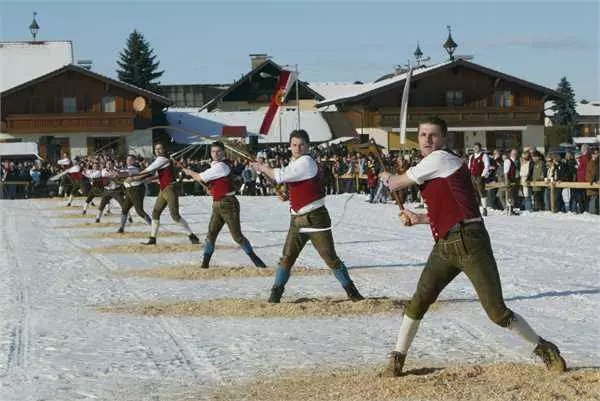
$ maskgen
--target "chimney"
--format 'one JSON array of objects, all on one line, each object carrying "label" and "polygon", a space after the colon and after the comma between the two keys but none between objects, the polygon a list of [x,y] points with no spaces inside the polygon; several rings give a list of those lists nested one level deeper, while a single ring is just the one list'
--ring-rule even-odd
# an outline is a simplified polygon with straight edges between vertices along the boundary
[{"label": "chimney", "polygon": [[251,62],[251,69],[253,70],[257,67],[265,62],[271,58],[271,57],[264,53],[259,53],[261,54],[250,54]]}]

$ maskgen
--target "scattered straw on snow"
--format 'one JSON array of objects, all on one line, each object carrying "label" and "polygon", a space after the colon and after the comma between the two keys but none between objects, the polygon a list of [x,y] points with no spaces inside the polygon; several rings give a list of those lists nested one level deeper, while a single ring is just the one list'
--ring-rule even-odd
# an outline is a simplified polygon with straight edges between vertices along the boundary
[{"label": "scattered straw on snow", "polygon": [[[60,229],[66,229],[85,228],[89,228],[112,227],[117,227],[120,225],[116,222],[104,222],[96,223],[91,221],[89,222],[85,222],[62,226],[56,226],[51,228]],[[135,225],[136,226],[146,226],[146,224],[141,222],[136,222],[132,223],[128,223],[127,226]]]},{"label": "scattered straw on snow", "polygon": [[[354,401],[372,400],[377,401],[428,401],[433,400],[456,401],[588,401],[600,399],[600,369],[595,368],[575,369],[562,374],[551,373],[539,365],[514,364],[470,365],[451,366],[446,368],[411,368],[410,355],[407,364],[407,375],[399,378],[383,377],[380,373],[384,368],[339,371],[326,373],[318,369],[287,374],[283,377],[265,378],[244,384],[220,388],[214,396],[214,400],[275,401],[331,401],[335,400]],[[348,357],[353,357],[350,350]]]},{"label": "scattered straw on snow", "polygon": [[[141,243],[135,244],[126,244],[92,248],[88,249],[89,252],[104,253],[160,253],[183,252],[199,252],[203,249],[203,245],[189,243],[187,238],[182,238],[180,243],[168,243],[160,241],[160,232],[157,245],[145,245]],[[240,249],[239,245],[217,245],[215,249]]]},{"label": "scattered straw on snow", "polygon": [[[275,273],[275,269],[271,268],[257,268],[253,266],[237,267],[229,267],[211,266],[207,269],[200,268],[200,263],[188,264],[190,265],[173,266],[118,272],[116,274],[127,277],[144,277],[159,278],[181,280],[210,280],[233,277],[274,277]],[[330,274],[328,270],[322,269],[311,269],[299,267],[294,267],[293,272],[294,276],[313,276],[326,274]]]},{"label": "scattered straw on snow", "polygon": [[271,304],[266,301],[269,294],[265,293],[265,300],[247,299],[236,299],[228,298],[194,302],[160,303],[99,307],[100,312],[119,313],[152,316],[201,316],[224,317],[285,317],[324,316],[340,316],[400,312],[404,307],[406,302],[402,300],[386,298],[372,298],[357,302],[353,302],[347,299],[331,298],[326,297],[321,299],[302,298],[294,300],[285,300],[279,304]]},{"label": "scattered straw on snow", "polygon": [[[110,238],[114,239],[125,238],[148,238],[150,232],[146,231],[126,231],[123,233],[118,233],[115,231],[111,231],[107,232],[99,232],[78,237],[83,238]],[[186,234],[169,231],[160,231],[160,237],[184,236]],[[115,223],[110,225],[112,225],[116,227]]]}]

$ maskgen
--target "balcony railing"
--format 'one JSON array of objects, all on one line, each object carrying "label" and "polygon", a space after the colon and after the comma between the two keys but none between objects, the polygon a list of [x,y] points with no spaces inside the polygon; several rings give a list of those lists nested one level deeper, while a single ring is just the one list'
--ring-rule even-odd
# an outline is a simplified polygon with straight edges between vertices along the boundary
[{"label": "balcony railing", "polygon": [[61,114],[32,114],[8,115],[6,118],[6,132],[15,134],[24,133],[48,133],[71,132],[129,132],[134,130],[134,113],[63,113]]},{"label": "balcony railing", "polygon": [[[423,118],[433,115],[437,116],[445,120],[449,126],[502,126],[525,125],[534,125],[543,124],[542,111],[536,108],[518,107],[508,108],[504,109],[500,108],[471,108],[449,107],[434,107],[430,108],[409,108],[407,122],[407,126],[416,127]],[[381,120],[381,125],[384,126],[394,127],[399,126],[399,113],[395,114],[389,113],[382,113]]]}]

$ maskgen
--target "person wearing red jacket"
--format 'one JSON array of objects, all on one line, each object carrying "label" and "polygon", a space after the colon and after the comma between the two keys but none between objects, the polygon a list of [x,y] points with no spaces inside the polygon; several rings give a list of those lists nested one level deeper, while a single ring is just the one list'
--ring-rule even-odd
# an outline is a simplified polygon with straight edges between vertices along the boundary
[{"label": "person wearing red jacket", "polygon": [[203,260],[201,268],[208,268],[210,260],[215,249],[216,238],[223,227],[226,223],[232,237],[250,258],[256,267],[267,267],[264,263],[256,254],[247,238],[242,234],[240,220],[240,205],[235,195],[231,173],[231,168],[225,157],[225,145],[218,141],[211,144],[211,156],[213,160],[210,168],[201,173],[197,173],[187,168],[183,168],[183,173],[202,183],[210,184],[210,191],[213,198],[212,213],[205,242]]},{"label": "person wearing red jacket", "polygon": [[419,185],[428,208],[427,214],[417,214],[405,209],[401,213],[401,219],[404,225],[429,224],[435,241],[434,247],[418,282],[416,291],[406,307],[395,349],[391,354],[387,374],[394,376],[401,376],[407,352],[416,334],[422,318],[444,288],[463,271],[471,281],[488,316],[493,322],[514,332],[533,345],[535,354],[542,358],[548,369],[561,372],[566,370],[566,364],[557,346],[539,336],[529,325],[526,320],[505,305],[498,270],[493,254],[489,237],[481,216],[476,195],[472,185],[468,168],[461,159],[443,147],[448,130],[445,121],[433,116],[419,123],[418,139],[423,158],[421,162],[402,175],[392,175],[385,172],[380,174],[380,178],[389,189],[405,188],[415,184]]},{"label": "person wearing red jacket", "polygon": [[283,253],[276,271],[275,281],[269,299],[269,303],[279,303],[290,275],[291,269],[300,253],[309,239],[345,290],[348,298],[354,301],[358,301],[363,299],[349,276],[346,266],[340,259],[335,250],[331,229],[331,220],[325,204],[325,197],[322,173],[320,174],[316,161],[307,153],[310,141],[308,133],[304,130],[294,130],[290,135],[290,146],[292,154],[292,158],[286,167],[273,169],[262,163],[251,163],[256,171],[263,173],[278,184],[287,183],[290,203],[291,222],[285,242]]}]

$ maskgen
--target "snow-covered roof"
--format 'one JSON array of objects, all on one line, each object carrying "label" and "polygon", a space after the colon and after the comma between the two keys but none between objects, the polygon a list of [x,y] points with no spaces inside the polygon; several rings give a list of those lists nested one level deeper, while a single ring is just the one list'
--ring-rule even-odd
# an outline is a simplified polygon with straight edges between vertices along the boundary
[{"label": "snow-covered roof", "polygon": [[73,53],[71,41],[40,41],[38,42],[0,42],[0,92],[1,92],[36,78],[66,65],[73,63]]},{"label": "snow-covered roof", "polygon": [[313,90],[323,96],[325,100],[332,98],[342,97],[359,91],[370,83],[365,84],[361,84],[342,82],[323,82],[321,83],[309,83],[308,86]]},{"label": "snow-covered roof", "polygon": [[[318,103],[317,106],[320,107],[330,104],[338,103],[344,100],[367,94],[371,92],[405,80],[407,76],[408,72],[376,82],[367,83],[360,85],[356,85],[356,87],[334,97],[328,97],[323,101]],[[414,70],[412,76],[415,77],[429,71],[437,69],[455,61],[448,61],[446,62]]]},{"label": "snow-covered roof", "polygon": [[[576,103],[576,111],[579,116],[600,116],[600,101],[591,101],[585,104],[580,102]],[[550,108],[554,106],[554,102],[550,101],[545,103],[544,107],[546,111],[546,115],[550,117],[554,115],[554,111]]]},{"label": "snow-covered roof", "polygon": [[[257,135],[260,143],[270,143],[287,142],[290,131],[298,129],[298,121],[297,110],[286,110],[281,113],[281,136],[280,132],[279,117],[275,117],[268,135],[260,135],[259,130],[265,115],[265,111],[208,112],[204,111],[191,111],[187,109],[169,108],[166,113],[169,124],[174,128],[166,130],[176,142],[183,143],[202,142],[201,137],[222,136],[224,126],[245,126],[248,135]],[[301,128],[307,131],[312,142],[321,142],[330,140],[333,136],[328,124],[319,112],[307,111],[300,111],[300,118]]]},{"label": "snow-covered roof", "polygon": [[586,104],[580,103],[577,104],[576,109],[578,115],[583,116],[600,116],[600,101],[592,101]]},{"label": "snow-covered roof", "polygon": [[[419,79],[429,73],[433,73],[436,70],[442,70],[451,66],[461,66],[472,69],[516,83],[523,86],[528,87],[549,95],[555,98],[561,98],[560,94],[553,90],[489,68],[475,63],[470,62],[461,58],[448,61],[430,66],[422,67],[413,70],[412,79]],[[316,104],[316,107],[320,108],[328,105],[340,103],[350,100],[355,100],[372,94],[379,90],[397,85],[404,81],[408,75],[408,71],[376,82],[361,85],[356,91],[346,93],[336,97],[326,99]]]}]

